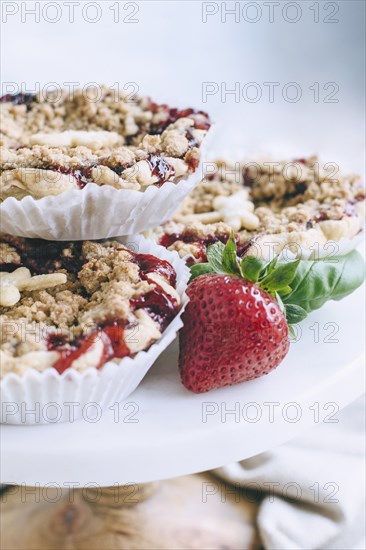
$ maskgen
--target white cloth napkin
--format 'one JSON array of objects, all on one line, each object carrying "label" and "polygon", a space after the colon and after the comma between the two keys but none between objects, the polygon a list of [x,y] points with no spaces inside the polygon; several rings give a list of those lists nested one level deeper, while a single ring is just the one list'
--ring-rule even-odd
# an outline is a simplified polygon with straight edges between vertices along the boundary
[{"label": "white cloth napkin", "polygon": [[364,397],[336,415],[340,422],[319,425],[306,434],[271,451],[241,462],[230,464],[213,472],[229,483],[239,484],[245,489],[258,487],[265,493],[258,510],[257,521],[259,533],[265,549],[272,550],[340,550],[365,550],[365,421],[365,402]]}]

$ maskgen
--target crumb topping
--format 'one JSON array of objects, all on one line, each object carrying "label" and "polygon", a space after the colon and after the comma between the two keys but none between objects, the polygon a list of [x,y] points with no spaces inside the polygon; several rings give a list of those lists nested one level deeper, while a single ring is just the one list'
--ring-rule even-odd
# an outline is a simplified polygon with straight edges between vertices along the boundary
[{"label": "crumb topping", "polygon": [[[0,280],[2,289],[4,278],[22,289],[16,301],[9,303],[2,299],[0,309],[0,349],[2,353],[1,369],[2,377],[7,371],[22,372],[25,364],[37,369],[53,366],[60,372],[71,366],[80,370],[90,366],[99,367],[109,359],[135,354],[142,349],[147,349],[162,333],[179,308],[180,298],[175,289],[175,271],[169,263],[148,255],[133,253],[117,241],[69,243],[24,239],[1,235]],[[103,343],[103,351],[98,360],[98,354],[94,354],[95,361],[92,366],[90,354],[84,362],[81,350],[88,349],[97,339]],[[131,349],[125,336],[132,331],[136,337]],[[45,352],[49,353],[49,362],[45,358]]]},{"label": "crumb topping", "polygon": [[208,245],[218,240],[225,242],[231,231],[235,232],[239,246],[246,251],[248,243],[253,239],[265,235],[282,235],[280,240],[283,246],[292,238],[301,244],[307,244],[310,237],[316,242],[322,243],[328,240],[338,240],[343,236],[351,238],[361,229],[362,225],[365,191],[359,176],[338,174],[338,178],[321,168],[316,157],[294,161],[243,163],[231,164],[221,160],[216,162],[216,172],[208,174],[186,199],[172,221],[155,231],[156,238],[167,248],[178,251],[182,258],[188,254],[193,261],[206,261],[206,250]]},{"label": "crumb topping", "polygon": [[146,97],[137,97],[132,101],[125,93],[102,87],[99,96],[93,93],[93,88],[66,93],[50,92],[43,96],[37,95],[31,99],[28,95],[6,96],[0,99],[1,128],[0,143],[0,201],[12,196],[20,199],[27,195],[39,198],[49,195],[56,195],[70,189],[82,188],[87,184],[110,185],[118,189],[132,189],[143,191],[150,185],[162,186],[166,181],[178,182],[196,169],[200,158],[200,146],[210,125],[208,114],[191,109],[179,110],[156,104]]}]

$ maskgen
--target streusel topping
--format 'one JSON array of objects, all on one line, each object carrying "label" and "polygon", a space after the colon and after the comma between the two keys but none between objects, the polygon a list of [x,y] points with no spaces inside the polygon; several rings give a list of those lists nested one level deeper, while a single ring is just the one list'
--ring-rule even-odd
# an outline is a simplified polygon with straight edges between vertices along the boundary
[{"label": "streusel topping", "polygon": [[197,168],[200,157],[199,148],[211,124],[206,113],[192,109],[178,110],[154,103],[148,98],[138,97],[132,100],[123,92],[102,87],[93,94],[93,88],[69,92],[49,92],[44,97],[21,94],[1,97],[0,172],[0,200],[12,196],[20,199],[29,194],[37,198],[49,195],[56,195],[70,189],[82,188],[87,184],[110,185],[118,189],[133,189],[142,191],[151,185],[161,186],[167,181],[177,182],[186,177]]},{"label": "streusel topping", "polygon": [[254,239],[259,240],[270,234],[273,240],[284,245],[289,241],[294,241],[301,246],[311,244],[312,240],[321,244],[329,240],[338,240],[343,236],[352,237],[361,229],[363,216],[361,211],[364,204],[365,190],[358,175],[335,175],[320,167],[316,157],[294,161],[243,163],[232,164],[222,161],[216,161],[217,172],[208,174],[184,202],[172,221],[154,232],[162,244],[173,250],[177,250],[181,256],[191,254],[191,261],[206,261],[206,247],[217,240],[226,241],[231,231],[235,232],[237,241],[243,252],[247,250],[249,243]]}]

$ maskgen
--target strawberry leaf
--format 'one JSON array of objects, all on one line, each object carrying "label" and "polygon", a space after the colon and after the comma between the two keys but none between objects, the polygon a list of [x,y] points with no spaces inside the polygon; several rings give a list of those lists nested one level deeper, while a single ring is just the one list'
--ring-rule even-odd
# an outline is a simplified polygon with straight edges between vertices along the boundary
[{"label": "strawberry leaf", "polygon": [[281,296],[276,292],[275,291],[274,295],[279,305],[282,312],[285,313],[285,306],[282,301]]},{"label": "strawberry leaf", "polygon": [[276,267],[278,261],[278,257],[276,256],[267,264],[265,272],[265,275],[268,275],[273,272]]},{"label": "strawberry leaf", "polygon": [[296,340],[296,333],[293,325],[289,324],[288,325],[290,340],[291,343],[293,339],[295,342]]},{"label": "strawberry leaf", "polygon": [[280,264],[279,266],[270,271],[266,277],[260,281],[260,286],[266,290],[271,293],[285,289],[290,285],[294,278],[296,273],[297,268],[299,264],[299,260]]},{"label": "strawberry leaf", "polygon": [[251,256],[246,256],[240,261],[237,256],[234,236],[231,235],[226,245],[218,242],[208,247],[207,251],[208,263],[192,265],[191,270],[191,279],[206,273],[232,274],[255,283],[265,291],[275,297],[281,309],[285,313],[289,327],[302,321],[308,313],[319,308],[328,300],[340,300],[358,288],[364,280],[364,261],[358,252],[353,251],[345,256],[336,257],[332,263],[325,260],[306,260],[284,261],[276,257],[269,263],[261,259]]},{"label": "strawberry leaf", "polygon": [[267,262],[262,259],[252,256],[245,256],[240,265],[241,269],[242,276],[243,278],[253,282],[257,282],[261,273],[265,268],[267,266]]},{"label": "strawberry leaf", "polygon": [[195,278],[201,275],[209,273],[214,273],[214,271],[210,265],[210,264],[206,263],[202,263],[200,264],[196,264],[190,267],[191,275],[190,282]]},{"label": "strawberry leaf", "polygon": [[238,275],[240,276],[240,269],[237,254],[236,245],[233,234],[232,232],[227,242],[223,251],[222,258],[222,267],[225,273],[229,274]]},{"label": "strawberry leaf", "polygon": [[302,321],[307,317],[307,313],[305,309],[298,305],[294,304],[285,304],[285,308],[286,318],[289,325],[297,324],[298,323]]},{"label": "strawberry leaf", "polygon": [[207,254],[208,262],[212,269],[216,273],[225,273],[223,266],[223,254],[225,247],[224,243],[218,242],[208,247]]},{"label": "strawberry leaf", "polygon": [[288,286],[280,290],[280,293],[283,298],[284,298],[292,292],[292,290],[291,286]]}]

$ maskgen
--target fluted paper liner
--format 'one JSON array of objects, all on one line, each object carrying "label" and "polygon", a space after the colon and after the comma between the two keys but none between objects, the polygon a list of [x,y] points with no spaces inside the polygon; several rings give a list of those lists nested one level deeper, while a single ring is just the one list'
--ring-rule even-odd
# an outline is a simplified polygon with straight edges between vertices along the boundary
[{"label": "fluted paper liner", "polygon": [[48,196],[37,200],[29,195],[20,200],[10,197],[0,204],[0,231],[14,235],[31,238],[41,238],[51,240],[91,240],[142,233],[169,220],[185,198],[194,188],[204,176],[203,169],[208,140],[212,138],[212,127],[208,132],[200,148],[201,161],[194,173],[177,183],[167,181],[160,188],[152,185],[144,191],[129,190],[127,189],[119,190],[107,185],[100,186],[94,183],[89,183],[81,190],[69,190],[56,196]]},{"label": "fluted paper liner", "polygon": [[[279,255],[281,257],[289,260],[294,259],[312,260],[332,258],[338,256],[344,256],[357,248],[364,240],[364,228],[358,234],[351,238],[346,237],[342,237],[338,240],[329,240],[324,243],[320,243],[314,242],[310,247],[304,247],[296,246],[296,252],[292,252],[291,245],[296,245],[297,242],[289,243]],[[272,250],[267,259],[273,260],[276,254]],[[268,234],[268,243],[271,243],[271,234]]]},{"label": "fluted paper liner", "polygon": [[102,410],[121,401],[133,392],[153,364],[160,355],[175,338],[179,329],[183,326],[181,316],[188,300],[185,292],[190,275],[189,269],[179,257],[177,253],[169,251],[150,240],[138,236],[119,240],[134,245],[134,252],[151,254],[170,262],[177,272],[177,290],[182,299],[181,309],[163,333],[162,337],[146,351],[141,351],[133,358],[127,357],[117,362],[109,361],[100,369],[90,368],[81,373],[69,367],[61,376],[52,366],[41,373],[31,368],[22,376],[9,372],[1,382],[1,422],[9,424],[42,424],[71,421],[81,418],[90,404],[96,403]]}]

